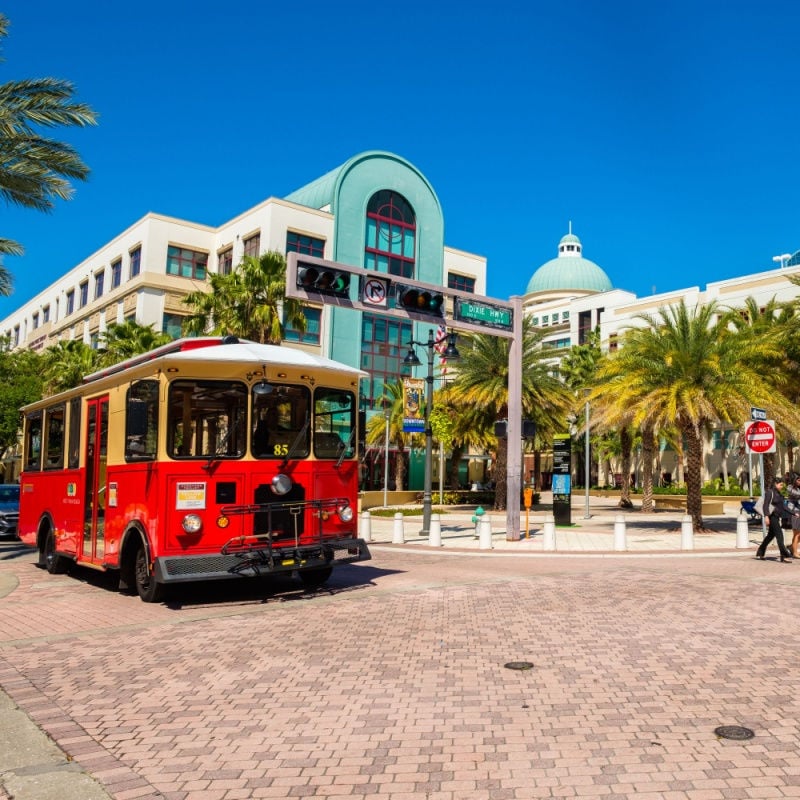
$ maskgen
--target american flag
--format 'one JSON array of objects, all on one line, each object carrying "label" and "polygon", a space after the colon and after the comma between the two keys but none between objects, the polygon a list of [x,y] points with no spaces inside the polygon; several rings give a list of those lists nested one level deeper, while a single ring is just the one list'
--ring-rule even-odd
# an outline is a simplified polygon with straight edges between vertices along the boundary
[{"label": "american flag", "polygon": [[447,348],[447,330],[445,324],[441,323],[438,327],[435,336],[436,343],[434,348],[440,357],[440,371],[443,376],[447,373],[446,360],[443,354]]}]

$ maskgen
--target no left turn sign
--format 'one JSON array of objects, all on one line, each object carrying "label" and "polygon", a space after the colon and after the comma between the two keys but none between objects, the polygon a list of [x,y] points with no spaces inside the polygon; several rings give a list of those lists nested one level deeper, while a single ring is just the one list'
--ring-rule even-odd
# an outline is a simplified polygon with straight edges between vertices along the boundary
[{"label": "no left turn sign", "polygon": [[776,442],[775,425],[773,420],[758,420],[745,424],[744,436],[747,453],[755,453],[759,454],[776,452]]}]

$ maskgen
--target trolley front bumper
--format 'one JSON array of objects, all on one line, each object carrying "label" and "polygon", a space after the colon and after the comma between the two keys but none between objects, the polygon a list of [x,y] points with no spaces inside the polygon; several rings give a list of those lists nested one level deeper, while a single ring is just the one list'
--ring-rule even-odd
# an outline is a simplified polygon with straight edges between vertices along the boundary
[{"label": "trolley front bumper", "polygon": [[185,556],[168,556],[157,558],[154,565],[154,578],[159,583],[170,584],[196,581],[229,579],[241,576],[257,576],[331,567],[338,565],[370,560],[372,555],[363,539],[346,538],[299,546],[275,546],[252,544],[240,549],[236,547],[236,539],[229,542],[223,549],[223,553]]}]

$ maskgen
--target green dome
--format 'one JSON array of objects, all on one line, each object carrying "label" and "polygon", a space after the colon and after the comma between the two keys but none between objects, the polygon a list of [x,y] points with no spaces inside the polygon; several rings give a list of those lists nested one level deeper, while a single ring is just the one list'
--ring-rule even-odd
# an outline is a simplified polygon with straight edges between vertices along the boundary
[{"label": "green dome", "polygon": [[560,239],[558,257],[550,260],[537,269],[527,285],[526,294],[553,291],[575,290],[596,293],[608,291],[613,288],[611,281],[601,267],[581,255],[582,248],[579,238],[570,232]]}]

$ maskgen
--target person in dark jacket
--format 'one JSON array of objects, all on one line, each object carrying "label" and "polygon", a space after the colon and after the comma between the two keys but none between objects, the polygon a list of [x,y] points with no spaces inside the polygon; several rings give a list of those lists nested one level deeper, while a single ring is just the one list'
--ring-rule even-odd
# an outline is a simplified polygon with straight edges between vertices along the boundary
[{"label": "person in dark jacket", "polygon": [[776,540],[780,554],[780,563],[792,563],[790,559],[791,553],[785,546],[781,524],[782,517],[787,514],[782,493],[785,483],[784,478],[776,477],[773,482],[773,486],[764,490],[764,513],[768,523],[768,530],[756,553],[756,558],[764,560],[766,548],[773,538]]}]

